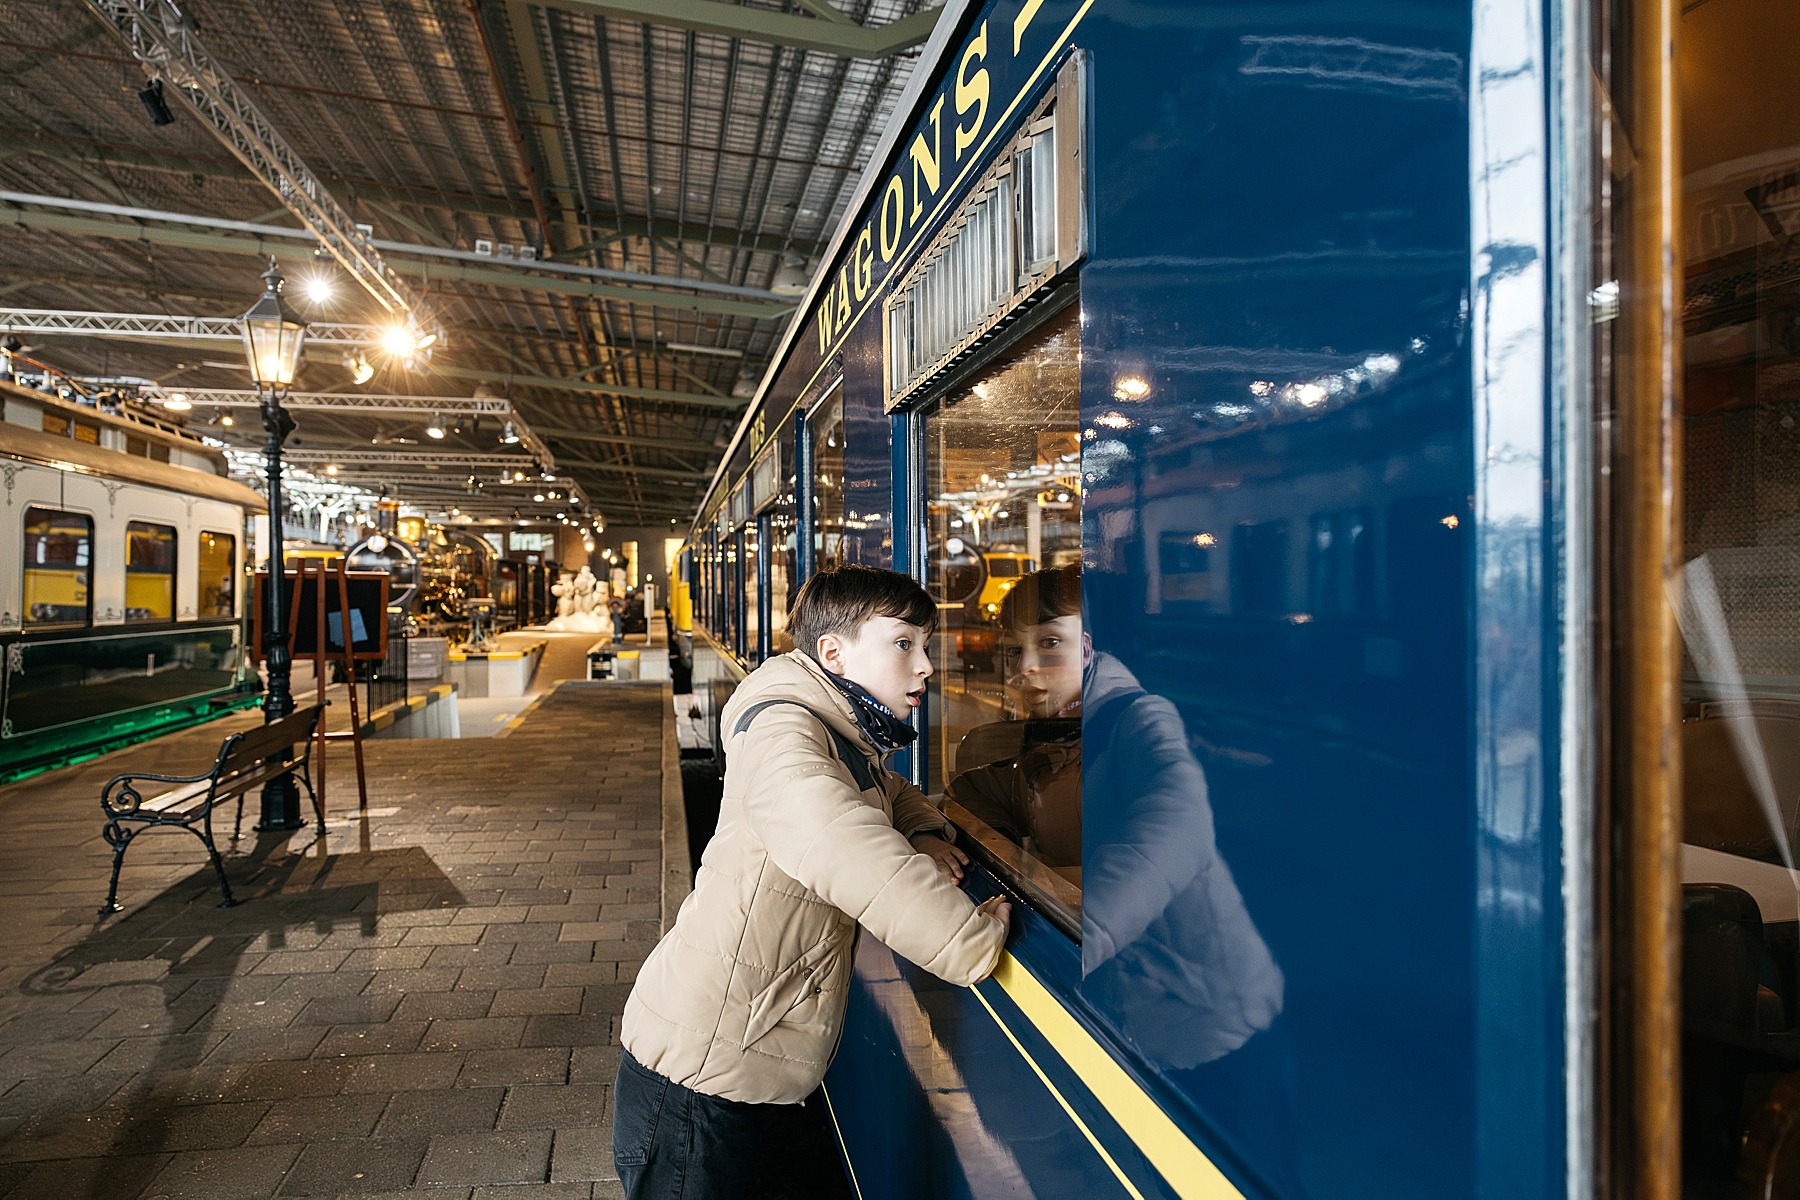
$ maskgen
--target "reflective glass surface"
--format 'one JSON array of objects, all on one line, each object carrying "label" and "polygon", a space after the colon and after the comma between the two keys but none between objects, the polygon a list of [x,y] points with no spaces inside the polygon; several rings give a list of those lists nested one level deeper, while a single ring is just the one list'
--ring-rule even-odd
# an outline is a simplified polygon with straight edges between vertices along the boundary
[{"label": "reflective glass surface", "polygon": [[814,571],[826,571],[846,561],[844,519],[845,430],[843,410],[843,394],[841,388],[832,393],[814,412],[808,421],[811,455],[812,493],[813,567]]},{"label": "reflective glass surface", "polygon": [[176,530],[171,526],[134,521],[127,523],[125,576],[126,594],[125,619],[126,623],[164,621],[173,619],[176,563]]},{"label": "reflective glass surface", "polygon": [[[1676,106],[1682,114],[1684,325],[1681,412],[1683,548],[1678,616],[1683,646],[1680,692],[1683,823],[1681,939],[1683,1190],[1689,1198],[1788,1194],[1797,1181],[1773,1131],[1789,1128],[1800,1093],[1800,888],[1793,873],[1800,834],[1800,481],[1800,253],[1792,235],[1800,230],[1800,106],[1758,84],[1765,72],[1800,48],[1800,12],[1789,6],[1729,1],[1680,7]],[[1626,304],[1635,299],[1626,273]]]},{"label": "reflective glass surface", "polygon": [[[202,531],[198,536],[198,614],[201,618],[234,616],[236,599],[235,538],[228,535]],[[505,578],[507,594],[502,611],[511,615],[516,605],[516,574],[510,572]]]},{"label": "reflective glass surface", "polygon": [[8,647],[2,727],[9,738],[233,688],[240,662],[239,627],[234,624],[128,635],[57,637],[23,640]]},{"label": "reflective glass surface", "polygon": [[752,520],[742,533],[744,559],[743,566],[745,631],[743,649],[744,656],[754,662],[762,657],[760,635],[761,628],[760,603],[762,593],[759,572],[761,565],[761,539],[758,521]]},{"label": "reflective glass surface", "polygon": [[1079,912],[1082,858],[1079,368],[1080,348],[1075,309],[1070,307],[1038,329],[975,382],[958,389],[926,417],[927,587],[940,608],[929,697],[928,791],[943,791],[957,819],[1045,903],[1068,914]]},{"label": "reflective glass surface", "polygon": [[35,507],[26,510],[24,533],[23,623],[26,628],[84,624],[91,618],[91,560],[94,530],[90,517]]}]

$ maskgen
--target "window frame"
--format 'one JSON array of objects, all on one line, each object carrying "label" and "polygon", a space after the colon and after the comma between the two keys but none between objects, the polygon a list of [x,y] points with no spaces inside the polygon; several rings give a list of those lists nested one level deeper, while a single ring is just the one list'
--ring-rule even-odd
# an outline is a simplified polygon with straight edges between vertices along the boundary
[{"label": "window frame", "polygon": [[[94,514],[82,510],[58,508],[27,503],[21,516],[21,602],[20,627],[22,634],[59,633],[95,627],[94,619],[97,528]],[[30,613],[31,606],[26,578],[30,564],[25,559],[27,540],[33,536],[27,531],[33,513],[42,513],[54,517],[76,518],[86,523],[87,566],[85,615],[80,621],[33,622]]]}]

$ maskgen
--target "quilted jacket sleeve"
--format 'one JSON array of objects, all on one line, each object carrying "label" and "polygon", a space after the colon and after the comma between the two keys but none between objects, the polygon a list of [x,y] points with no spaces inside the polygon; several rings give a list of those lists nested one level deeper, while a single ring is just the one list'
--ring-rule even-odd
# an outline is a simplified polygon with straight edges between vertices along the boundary
[{"label": "quilted jacket sleeve", "polygon": [[941,811],[929,801],[915,785],[889,771],[885,777],[892,807],[894,827],[907,838],[926,833],[947,835],[949,823]]},{"label": "quilted jacket sleeve", "polygon": [[784,704],[757,717],[753,729],[735,737],[729,751],[747,781],[743,802],[747,823],[777,868],[857,921],[896,952],[946,981],[967,986],[984,979],[996,965],[1006,931],[999,921],[979,912],[957,887],[945,880],[932,858],[918,854],[878,807],[865,803],[845,767],[837,761],[825,729],[814,715]]}]

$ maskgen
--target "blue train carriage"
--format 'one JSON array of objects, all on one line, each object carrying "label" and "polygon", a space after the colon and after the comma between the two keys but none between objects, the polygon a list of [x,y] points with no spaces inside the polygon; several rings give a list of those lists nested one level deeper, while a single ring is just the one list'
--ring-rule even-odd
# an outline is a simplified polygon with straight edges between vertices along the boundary
[{"label": "blue train carriage", "polygon": [[1549,123],[1542,12],[1530,5],[1479,26],[1466,4],[1431,3],[1390,10],[1078,0],[950,4],[699,512],[682,562],[693,610],[695,692],[715,712],[738,678],[785,645],[785,605],[807,574],[844,561],[894,566],[922,579],[942,616],[920,742],[897,764],[946,808],[978,863],[969,890],[1017,900],[1018,928],[995,978],[969,991],[944,986],[863,937],[843,1044],[825,1091],[860,1196],[1415,1197],[1583,1194],[1595,1162],[1579,947],[1562,889],[1578,900],[1586,877],[1563,864],[1562,745],[1561,578],[1547,393]]},{"label": "blue train carriage", "polygon": [[0,780],[15,779],[252,703],[261,693],[245,659],[243,606],[247,521],[267,507],[256,491],[226,478],[223,456],[185,429],[128,411],[112,412],[10,382],[0,382],[0,475],[6,518],[0,527],[0,591],[0,644],[5,646],[5,669],[0,684]]}]

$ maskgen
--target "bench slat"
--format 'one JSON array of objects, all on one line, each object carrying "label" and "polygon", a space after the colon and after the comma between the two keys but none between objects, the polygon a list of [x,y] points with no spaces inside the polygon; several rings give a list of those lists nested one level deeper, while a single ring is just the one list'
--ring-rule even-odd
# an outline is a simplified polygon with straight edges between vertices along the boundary
[{"label": "bench slat", "polygon": [[246,731],[227,758],[222,774],[231,774],[244,770],[251,764],[278,754],[288,755],[292,747],[310,737],[322,711],[321,706],[313,705],[295,712],[272,724]]}]

